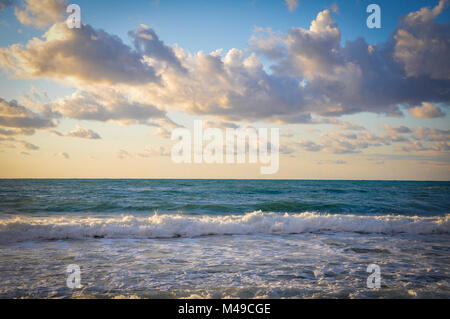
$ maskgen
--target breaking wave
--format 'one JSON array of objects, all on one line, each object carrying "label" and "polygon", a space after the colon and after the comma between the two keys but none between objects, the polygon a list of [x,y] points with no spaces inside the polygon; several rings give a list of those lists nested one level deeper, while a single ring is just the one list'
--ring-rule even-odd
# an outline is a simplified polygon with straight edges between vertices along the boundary
[{"label": "breaking wave", "polygon": [[36,240],[78,239],[95,238],[157,238],[194,237],[212,235],[284,234],[294,234],[324,231],[395,234],[399,233],[418,234],[450,234],[450,215],[431,217],[414,217],[395,215],[372,216],[323,214],[309,212],[294,214],[264,213],[259,211],[240,215],[216,216],[188,216],[180,214],[156,214],[145,217],[123,215],[107,218],[85,217],[34,217],[22,216],[0,219],[0,243],[5,243]]}]

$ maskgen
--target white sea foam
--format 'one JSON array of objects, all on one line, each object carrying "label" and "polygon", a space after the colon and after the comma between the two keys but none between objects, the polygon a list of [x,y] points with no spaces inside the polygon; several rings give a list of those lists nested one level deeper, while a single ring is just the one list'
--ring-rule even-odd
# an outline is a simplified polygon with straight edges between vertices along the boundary
[{"label": "white sea foam", "polygon": [[325,214],[312,213],[308,212],[296,214],[265,213],[258,211],[241,215],[217,216],[193,216],[165,214],[156,214],[145,217],[123,215],[107,218],[85,217],[35,217],[21,216],[0,219],[0,243],[16,242],[34,240],[101,238],[154,238],[193,237],[209,235],[283,234],[315,232],[322,231],[345,232],[378,233],[394,234],[396,233],[425,234],[435,233],[440,234],[450,234],[450,215],[431,217],[414,217],[394,215],[372,216]]}]

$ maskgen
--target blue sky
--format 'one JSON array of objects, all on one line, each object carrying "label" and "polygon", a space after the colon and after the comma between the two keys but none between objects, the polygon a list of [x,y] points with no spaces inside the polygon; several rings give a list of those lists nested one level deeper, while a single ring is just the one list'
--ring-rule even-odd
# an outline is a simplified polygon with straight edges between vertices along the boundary
[{"label": "blue sky", "polygon": [[[169,44],[177,44],[191,51],[203,50],[210,51],[217,49],[245,48],[255,26],[269,27],[286,33],[291,27],[308,27],[319,11],[329,8],[334,3],[338,5],[339,11],[335,18],[342,32],[343,41],[364,37],[369,43],[384,42],[396,27],[400,16],[419,9],[425,4],[433,5],[433,1],[408,0],[387,1],[357,0],[331,1],[324,0],[308,1],[300,1],[298,8],[290,13],[283,1],[269,0],[231,0],[227,1],[209,0],[180,1],[174,0],[135,0],[131,1],[111,0],[79,0],[75,2],[82,8],[83,22],[102,28],[121,37],[124,42],[128,40],[127,32],[142,23],[151,27]],[[2,20],[6,21],[10,27],[1,27],[0,46],[28,40],[29,35],[39,35],[40,31],[22,26],[11,13],[13,9],[9,8],[2,15]],[[379,4],[382,10],[382,29],[368,29],[365,24],[367,16],[366,7],[373,2]],[[436,21],[441,22],[450,21],[450,12],[447,8]],[[19,28],[25,30],[23,36],[14,31]]]}]

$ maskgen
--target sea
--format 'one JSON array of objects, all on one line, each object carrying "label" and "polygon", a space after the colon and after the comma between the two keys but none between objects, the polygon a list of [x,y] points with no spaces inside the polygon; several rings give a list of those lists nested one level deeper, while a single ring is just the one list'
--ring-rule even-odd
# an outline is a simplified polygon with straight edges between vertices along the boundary
[{"label": "sea", "polygon": [[[128,179],[0,179],[0,298],[450,298],[450,182],[321,180],[152,180]],[[73,286],[73,265],[79,268],[77,286]]]}]

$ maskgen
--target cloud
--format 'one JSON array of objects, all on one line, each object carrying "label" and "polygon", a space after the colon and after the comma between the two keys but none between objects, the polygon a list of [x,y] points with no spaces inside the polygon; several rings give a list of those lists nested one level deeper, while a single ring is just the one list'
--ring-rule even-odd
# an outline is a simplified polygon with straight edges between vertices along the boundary
[{"label": "cloud", "polygon": [[7,136],[1,136],[0,134],[0,146],[10,148],[16,148],[16,146],[19,146],[26,150],[34,151],[39,149],[39,146],[36,145],[23,140],[19,140],[14,138],[15,137]]},{"label": "cloud", "polygon": [[228,128],[236,129],[240,126],[236,124],[231,122],[219,121],[210,120],[206,120],[204,121],[203,122],[203,127],[206,128],[218,128],[222,130],[224,130]]},{"label": "cloud", "polygon": [[396,127],[386,124],[383,124],[384,127],[386,131],[393,135],[410,133],[413,131],[408,127],[404,126],[400,126]]},{"label": "cloud", "polygon": [[83,138],[88,139],[101,139],[100,135],[94,131],[93,130],[84,128],[80,126],[77,126],[77,128],[67,133],[66,136],[73,137]]},{"label": "cloud", "polygon": [[164,127],[158,127],[153,133],[153,135],[164,139],[170,139],[171,137],[171,131],[168,129]]},{"label": "cloud", "polygon": [[169,150],[162,146],[156,147],[149,146],[145,148],[144,151],[137,154],[139,156],[145,158],[157,156],[170,156],[170,150]]},{"label": "cloud", "polygon": [[59,22],[63,20],[63,15],[68,4],[68,2],[64,0],[24,0],[24,5],[15,7],[15,14],[17,18],[22,24],[35,26],[39,28],[43,28],[51,24]]},{"label": "cloud", "polygon": [[393,149],[402,152],[426,152],[436,154],[446,153],[450,151],[450,130],[433,129],[424,127],[412,128],[404,126],[393,126],[386,124],[382,125],[389,134],[373,134],[367,130],[348,133],[342,133],[338,131],[330,131],[321,135],[318,142],[307,140],[301,140],[295,144],[302,149],[312,152],[321,152],[337,154],[345,154],[360,153],[367,149],[377,147],[386,147],[393,146]]},{"label": "cloud", "polygon": [[282,129],[281,132],[280,136],[288,139],[293,137],[296,136],[296,132],[294,130],[290,129]]},{"label": "cloud", "polygon": [[357,124],[351,121],[345,121],[335,118],[319,118],[319,119],[311,121],[311,124],[330,124],[337,125],[340,130],[347,130],[356,131],[367,130],[362,126]]},{"label": "cloud", "polygon": [[70,155],[66,152],[59,152],[61,153],[57,153],[53,155],[60,157],[64,159],[70,159]]},{"label": "cloud", "polygon": [[288,155],[290,157],[295,157],[294,154],[296,151],[296,149],[295,148],[288,145],[281,145],[279,148],[279,152],[284,155]]},{"label": "cloud", "polygon": [[331,4],[330,8],[335,14],[339,14],[339,8],[337,4],[338,3],[335,3]]},{"label": "cloud", "polygon": [[410,152],[421,152],[430,151],[434,148],[423,145],[424,144],[419,141],[412,141],[403,146],[399,146],[398,145],[397,150],[409,153]]},{"label": "cloud", "polygon": [[186,70],[181,64],[179,60],[176,56],[172,48],[164,44],[159,38],[154,31],[154,30],[145,25],[141,24],[139,28],[129,32],[128,34],[133,40],[136,51],[142,55],[153,59],[159,62],[163,61],[164,62],[181,72],[186,72]]},{"label": "cloud", "polygon": [[327,160],[325,161],[321,161],[317,162],[318,165],[327,164],[344,165],[349,164],[346,161],[342,160]]},{"label": "cloud", "polygon": [[308,151],[313,152],[317,152],[322,150],[323,148],[323,146],[319,145],[312,141],[304,140],[300,140],[299,145],[302,148]]},{"label": "cloud", "polygon": [[[306,151],[315,152],[321,152],[337,154],[347,154],[360,153],[364,150],[373,147],[389,146],[394,143],[408,143],[410,139],[396,135],[394,135],[374,134],[366,130],[362,131],[359,131],[355,133],[348,133],[348,134],[335,131],[330,131],[325,134],[322,134],[319,139],[319,143],[308,140],[301,140],[298,142],[298,146]],[[394,130],[400,128],[389,127],[395,134],[399,133]],[[401,127],[400,130],[404,130]]]},{"label": "cloud", "polygon": [[16,100],[7,101],[0,97],[0,126],[12,128],[15,129],[7,131],[3,130],[3,133],[7,133],[7,135],[13,135],[13,133],[19,134],[28,133],[27,135],[31,135],[32,129],[36,129],[49,128],[56,126],[56,122],[54,120],[46,118],[37,113],[34,112],[19,104]]},{"label": "cloud", "polygon": [[120,159],[131,159],[133,156],[131,154],[124,150],[119,150],[117,154],[117,157]]},{"label": "cloud", "polygon": [[261,52],[265,55],[274,60],[282,58],[286,53],[286,49],[283,44],[284,42],[284,38],[282,34],[278,32],[273,31],[270,27],[265,28],[259,27],[254,27],[254,33],[249,40],[251,49],[258,52]]},{"label": "cloud", "polygon": [[412,116],[416,118],[424,118],[428,119],[432,118],[443,117],[445,116],[445,114],[440,108],[435,105],[431,103],[426,102],[422,102],[422,105],[411,108],[409,110]]},{"label": "cloud", "polygon": [[64,136],[64,134],[56,130],[50,130],[49,133],[54,136],[60,137]]},{"label": "cloud", "polygon": [[53,102],[51,110],[56,115],[63,116],[74,119],[83,120],[108,121],[116,121],[122,124],[149,124],[148,120],[165,118],[165,112],[151,105],[131,101],[128,97],[115,90],[106,88],[102,88],[96,91],[76,91],[71,95]]},{"label": "cloud", "polygon": [[27,149],[28,150],[38,150],[39,148],[39,147],[31,143],[24,141],[16,141],[23,146],[23,148]]},{"label": "cloud", "polygon": [[419,126],[414,132],[414,136],[415,135],[417,139],[422,139],[427,141],[440,142],[445,142],[450,141],[450,130],[433,129]]},{"label": "cloud", "polygon": [[298,0],[285,0],[285,3],[288,8],[290,12],[292,12],[297,8],[299,3],[298,4]]},{"label": "cloud", "polygon": [[417,77],[422,76],[428,76],[433,79],[450,79],[450,63],[448,58],[450,55],[450,43],[448,40],[450,36],[450,25],[433,23],[433,20],[437,18],[448,5],[449,0],[440,0],[438,4],[432,9],[425,7],[416,12],[409,13],[402,21],[394,36],[395,42],[394,53],[395,59],[404,65],[407,76]]},{"label": "cloud", "polygon": [[[448,104],[450,100],[450,94],[447,88],[450,84],[446,76],[440,76],[430,69],[443,71],[450,67],[447,53],[449,24],[438,24],[432,19],[427,19],[420,22],[408,20],[414,13],[404,18],[392,36],[386,43],[378,45],[369,45],[362,37],[346,43],[341,47],[341,34],[328,9],[319,13],[308,29],[292,28],[284,38],[271,32],[265,41],[260,40],[254,49],[276,62],[271,66],[275,76],[290,76],[299,80],[300,92],[303,101],[309,101],[295,108],[299,113],[313,113],[328,116],[336,116],[361,112],[383,113],[393,116],[402,116],[398,106],[402,104],[408,106],[417,105],[423,102],[436,103],[440,102]],[[397,35],[406,27],[424,31],[416,34],[419,40],[435,39],[441,49],[426,46],[421,49],[424,57],[429,56],[427,69],[413,74],[409,65],[405,65],[405,61],[394,56],[401,47],[401,40]],[[434,18],[442,11],[433,9]],[[442,8],[442,2],[435,8]]]},{"label": "cloud", "polygon": [[[314,123],[312,115],[320,115],[324,117],[334,117],[362,112],[385,114],[392,116],[403,116],[399,105],[413,106],[424,102],[445,104],[450,102],[449,81],[445,79],[436,79],[427,74],[417,77],[409,76],[402,63],[393,58],[395,41],[394,36],[384,44],[370,45],[362,38],[347,42],[342,46],[341,33],[329,9],[319,13],[308,29],[300,28],[292,28],[285,37],[269,29],[256,28],[256,32],[260,35],[252,38],[252,48],[272,60],[271,73],[266,72],[254,51],[246,55],[238,49],[232,49],[225,53],[219,50],[206,54],[200,51],[195,55],[190,55],[181,49],[176,52],[178,57],[189,71],[183,76],[169,70],[161,74],[162,87],[147,87],[141,98],[197,115],[214,115],[226,121],[263,121],[279,123]],[[432,28],[437,24],[432,19],[426,23]]]},{"label": "cloud", "polygon": [[5,129],[4,128],[0,128],[0,136],[5,136],[24,135],[33,135],[35,132],[35,130],[33,129],[13,128],[9,128]]},{"label": "cloud", "polygon": [[21,44],[15,44],[0,50],[0,67],[13,71],[16,76],[24,78],[31,78],[44,77],[95,84],[102,83],[112,84],[116,83],[139,84],[158,81],[159,79],[152,67],[142,61],[142,56],[123,43],[117,36],[113,36],[102,30],[96,30],[88,25],[84,25],[79,29],[70,29],[63,23],[55,24],[43,35],[43,39],[37,38],[31,39],[25,46]]}]

